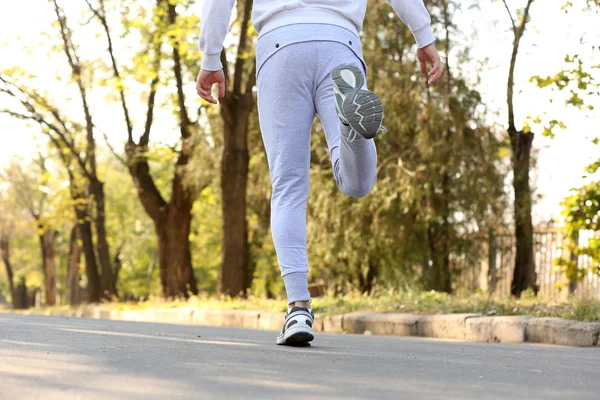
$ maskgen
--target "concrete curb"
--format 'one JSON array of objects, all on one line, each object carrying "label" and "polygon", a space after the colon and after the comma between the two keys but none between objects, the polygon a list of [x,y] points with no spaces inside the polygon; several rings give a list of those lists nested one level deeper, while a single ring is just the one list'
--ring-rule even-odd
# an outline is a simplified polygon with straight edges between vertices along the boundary
[{"label": "concrete curb", "polygon": [[475,342],[500,343],[522,343],[527,341],[526,328],[531,317],[523,316],[511,316],[507,317],[487,317],[471,318],[466,321],[466,341]]},{"label": "concrete curb", "polygon": [[[522,343],[526,342],[579,347],[590,347],[599,346],[600,323],[590,323],[573,321],[556,318],[534,318],[526,316],[485,317],[480,314],[418,315],[395,313],[369,313],[357,312],[343,315],[325,316],[316,315],[313,329],[317,332],[367,334],[395,336],[412,336],[486,343]],[[108,309],[101,306],[87,306],[82,308],[67,310],[33,310],[33,314],[52,316],[131,321],[246,328],[268,330],[280,330],[284,320],[284,313],[237,310],[211,310],[187,308],[149,308],[141,310],[124,310]]]},{"label": "concrete curb", "polygon": [[466,333],[467,329],[466,324],[468,319],[481,317],[481,314],[449,314],[447,315],[434,315],[421,317],[418,322],[418,335],[422,337],[438,338],[443,339],[451,339],[464,341],[466,338]]},{"label": "concrete curb", "polygon": [[343,332],[362,334],[369,330],[372,334],[379,335],[410,336],[419,336],[418,323],[423,318],[417,315],[407,314],[375,313],[351,313],[341,317]]},{"label": "concrete curb", "polygon": [[600,323],[588,323],[565,320],[557,318],[537,318],[529,321],[527,325],[527,337],[530,342],[537,343],[542,343],[580,347],[588,347],[597,346],[600,332]]}]

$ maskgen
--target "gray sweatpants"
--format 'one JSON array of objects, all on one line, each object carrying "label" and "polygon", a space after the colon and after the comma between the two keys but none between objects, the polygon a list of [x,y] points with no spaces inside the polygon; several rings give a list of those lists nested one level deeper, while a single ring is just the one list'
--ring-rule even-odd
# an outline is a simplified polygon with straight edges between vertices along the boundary
[{"label": "gray sweatpants", "polygon": [[[257,80],[260,125],[268,159],[272,184],[271,223],[273,238],[289,302],[309,300],[307,275],[309,263],[307,253],[306,211],[309,192],[310,168],[310,143],[312,126],[315,115],[319,116],[325,131],[336,183],[344,194],[358,198],[367,196],[376,180],[377,154],[374,141],[360,138],[349,141],[348,137],[350,133],[337,117],[330,73],[332,69],[342,64],[353,64],[364,70],[364,64],[357,54],[358,37],[349,32],[334,25],[292,25],[270,32],[260,39],[257,48],[258,75]],[[304,37],[304,41],[293,40],[299,35]]]}]

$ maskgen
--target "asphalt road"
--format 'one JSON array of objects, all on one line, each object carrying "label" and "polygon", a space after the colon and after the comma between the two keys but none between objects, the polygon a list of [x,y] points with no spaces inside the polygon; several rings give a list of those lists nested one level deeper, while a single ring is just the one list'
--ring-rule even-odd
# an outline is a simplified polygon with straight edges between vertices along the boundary
[{"label": "asphalt road", "polygon": [[526,345],[493,345],[371,336],[318,334],[312,347],[291,348],[275,346],[276,332],[223,328],[60,318],[0,314],[0,399],[221,399],[238,398],[251,399],[501,399],[600,399],[600,349],[581,349]]}]

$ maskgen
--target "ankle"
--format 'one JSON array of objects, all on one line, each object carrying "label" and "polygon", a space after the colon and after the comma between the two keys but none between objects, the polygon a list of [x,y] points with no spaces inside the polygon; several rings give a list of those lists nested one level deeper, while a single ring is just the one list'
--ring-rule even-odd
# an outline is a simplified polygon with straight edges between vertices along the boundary
[{"label": "ankle", "polygon": [[299,307],[310,308],[310,301],[297,301],[289,304],[289,307]]}]

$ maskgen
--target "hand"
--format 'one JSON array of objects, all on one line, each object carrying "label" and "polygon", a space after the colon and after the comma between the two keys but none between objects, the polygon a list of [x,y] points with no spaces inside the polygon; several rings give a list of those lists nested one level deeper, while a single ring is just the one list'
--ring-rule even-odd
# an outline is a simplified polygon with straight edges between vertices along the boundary
[{"label": "hand", "polygon": [[223,70],[215,71],[207,71],[201,70],[198,76],[197,83],[197,87],[196,85],[198,95],[203,99],[213,104],[218,104],[217,100],[212,96],[212,88],[214,84],[219,84],[219,97],[224,99],[226,89],[225,80],[225,76]]},{"label": "hand", "polygon": [[418,50],[417,55],[419,61],[421,66],[421,72],[425,74],[427,71],[427,63],[431,64],[432,68],[428,75],[429,77],[428,84],[432,85],[436,82],[442,77],[443,73],[443,69],[440,57],[437,49],[433,43],[425,47]]}]

